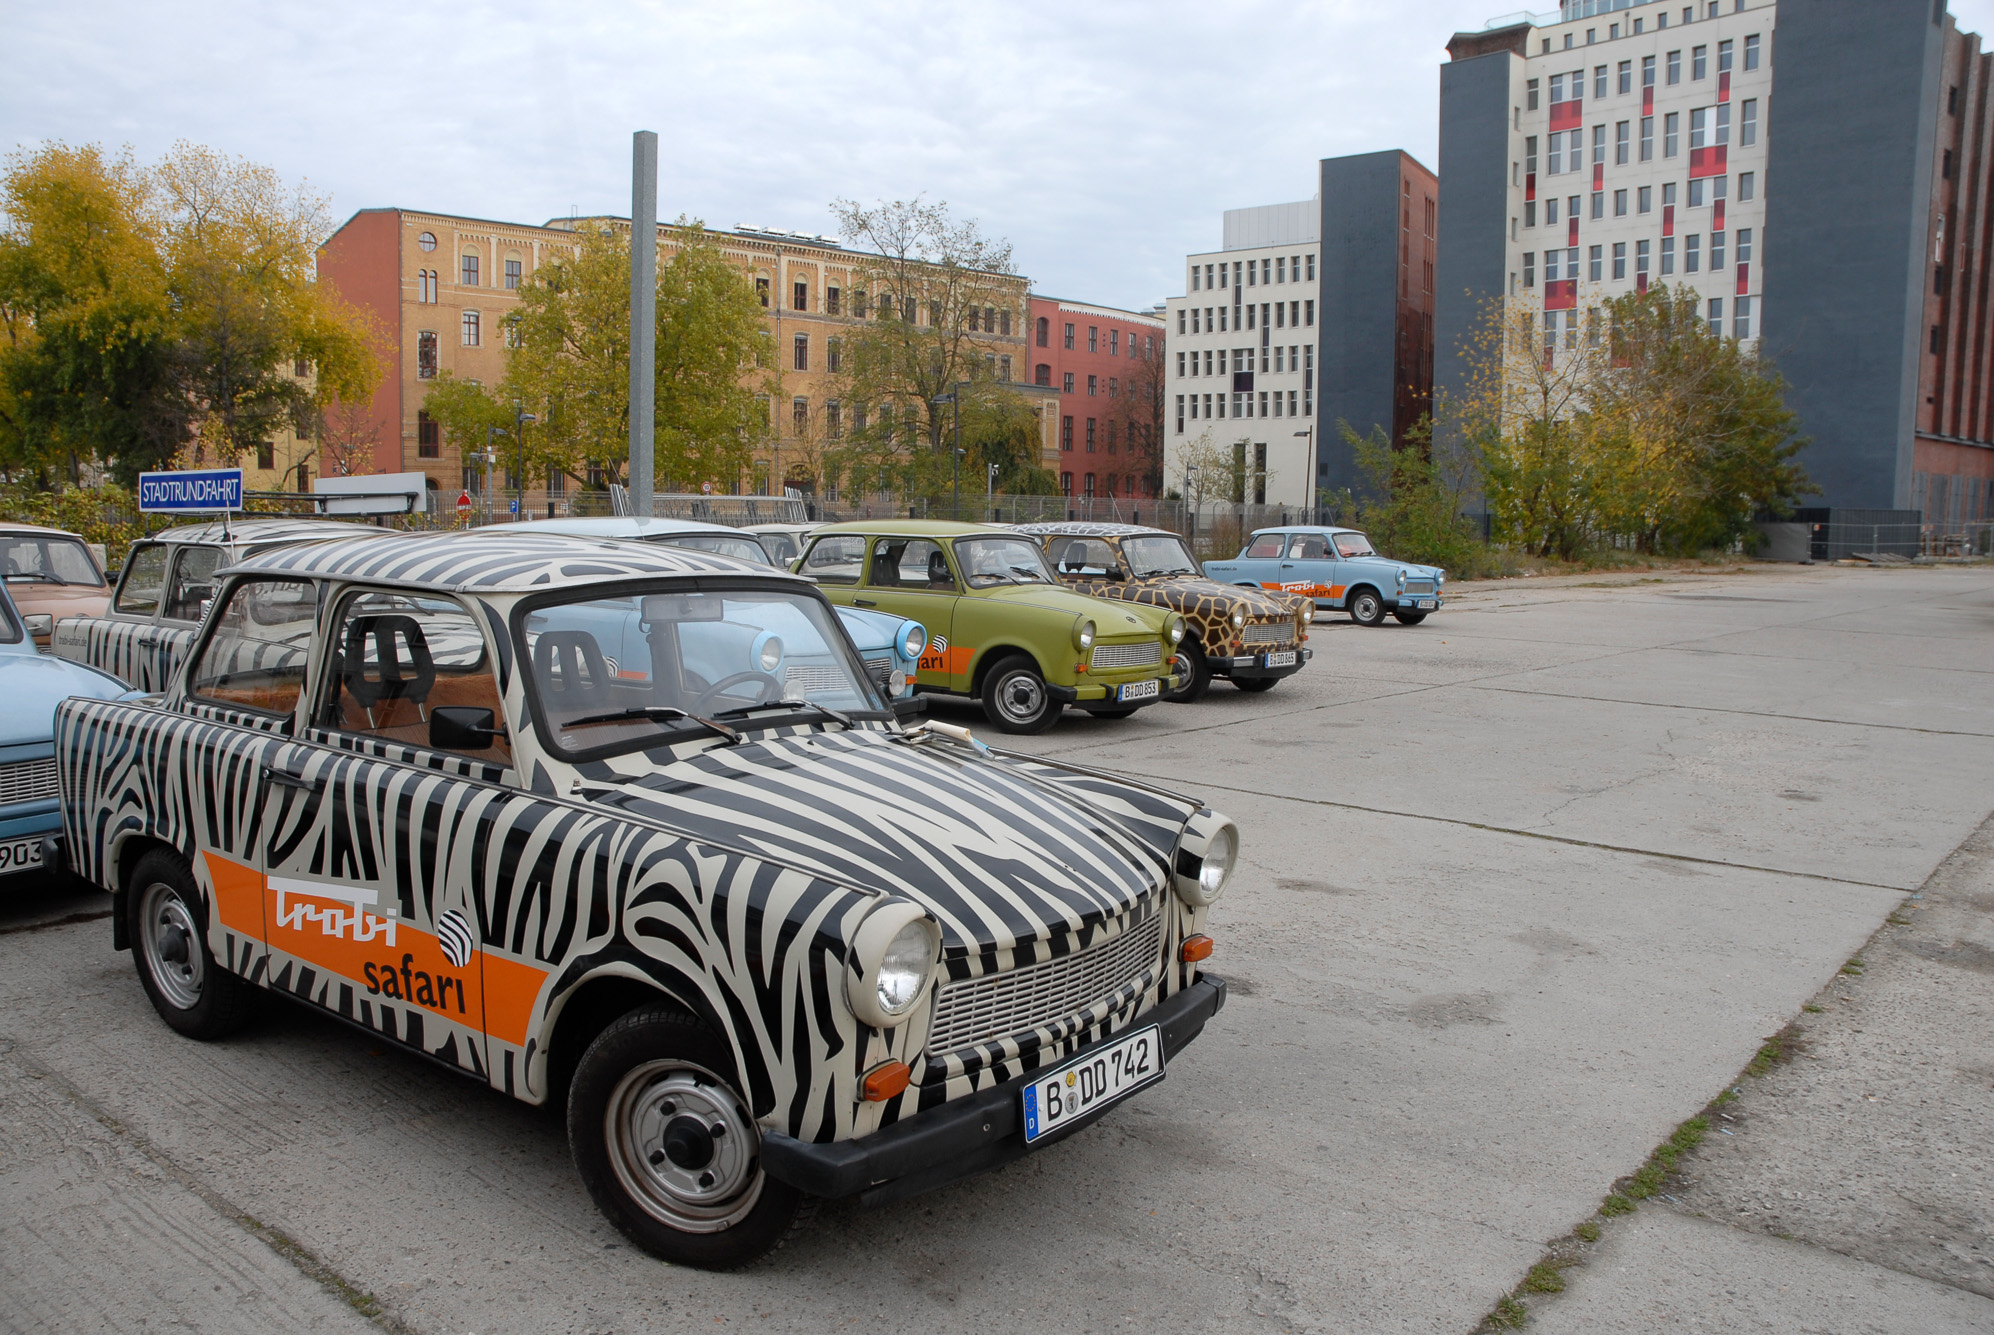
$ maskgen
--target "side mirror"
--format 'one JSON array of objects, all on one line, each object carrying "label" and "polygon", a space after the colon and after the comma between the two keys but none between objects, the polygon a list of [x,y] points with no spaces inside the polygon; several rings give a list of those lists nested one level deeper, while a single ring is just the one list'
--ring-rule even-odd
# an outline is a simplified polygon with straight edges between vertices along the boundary
[{"label": "side mirror", "polygon": [[431,710],[429,722],[429,745],[434,748],[448,750],[483,750],[505,734],[497,725],[494,710],[479,707],[445,706]]},{"label": "side mirror", "polygon": [[925,696],[916,695],[911,697],[889,700],[889,708],[897,720],[905,720],[925,715],[927,702]]}]

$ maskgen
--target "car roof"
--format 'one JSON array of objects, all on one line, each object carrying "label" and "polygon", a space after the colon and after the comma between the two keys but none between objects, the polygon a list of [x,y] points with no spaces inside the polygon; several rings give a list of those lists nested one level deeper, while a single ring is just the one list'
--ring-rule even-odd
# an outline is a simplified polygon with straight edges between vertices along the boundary
[{"label": "car roof", "polygon": [[635,538],[700,533],[718,533],[744,537],[748,536],[744,530],[732,526],[693,520],[636,516],[574,517],[491,525],[470,531],[485,535],[532,532],[604,537]]},{"label": "car roof", "polygon": [[291,516],[273,517],[223,521],[218,518],[193,524],[175,526],[144,537],[139,541],[208,543],[245,545],[277,541],[315,540],[391,532],[369,525],[343,521]]},{"label": "car roof", "polygon": [[843,534],[877,534],[913,537],[1010,536],[1017,532],[1012,527],[941,520],[905,519],[885,519],[881,520],[856,520],[826,525],[814,530],[812,536]]},{"label": "car roof", "polygon": [[1102,522],[1078,521],[1047,521],[1016,525],[1016,531],[1039,536],[1123,537],[1155,535],[1179,536],[1167,530],[1147,526]]},{"label": "car roof", "polygon": [[55,536],[85,541],[80,535],[72,531],[32,524],[7,522],[0,524],[0,536],[18,535]]},{"label": "car roof", "polygon": [[1286,534],[1308,533],[1316,534],[1358,533],[1362,537],[1362,531],[1345,527],[1325,525],[1293,525],[1252,530],[1252,536],[1275,533]]},{"label": "car roof", "polygon": [[405,534],[376,531],[378,536],[276,548],[247,558],[230,567],[230,571],[280,573],[307,577],[352,579],[442,590],[486,593],[517,592],[657,576],[748,576],[810,587],[810,582],[764,563],[744,561],[691,548],[548,533],[470,538],[461,533]]},{"label": "car roof", "polygon": [[741,531],[751,533],[774,532],[809,532],[825,525],[816,523],[802,522],[767,522],[750,524],[741,526]]}]

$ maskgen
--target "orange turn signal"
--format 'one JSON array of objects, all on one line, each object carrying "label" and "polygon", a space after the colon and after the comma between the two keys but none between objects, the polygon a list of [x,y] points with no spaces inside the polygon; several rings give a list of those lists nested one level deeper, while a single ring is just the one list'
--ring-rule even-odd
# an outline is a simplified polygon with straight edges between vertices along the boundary
[{"label": "orange turn signal", "polygon": [[866,1073],[862,1080],[861,1093],[864,1101],[881,1102],[895,1098],[907,1089],[911,1080],[911,1069],[907,1064],[897,1061],[889,1061]]},{"label": "orange turn signal", "polygon": [[1208,935],[1196,934],[1185,939],[1180,948],[1179,957],[1181,962],[1190,963],[1204,961],[1212,955],[1215,943]]}]

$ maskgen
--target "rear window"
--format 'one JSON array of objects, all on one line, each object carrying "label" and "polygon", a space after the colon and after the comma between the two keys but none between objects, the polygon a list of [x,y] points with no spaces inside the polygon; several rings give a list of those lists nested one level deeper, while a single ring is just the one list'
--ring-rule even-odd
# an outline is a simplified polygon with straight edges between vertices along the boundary
[{"label": "rear window", "polygon": [[102,588],[105,581],[89,551],[79,539],[55,536],[15,534],[0,536],[0,568],[9,582],[47,583]]},{"label": "rear window", "polygon": [[164,588],[169,549],[165,545],[155,543],[136,547],[128,558],[115,603],[118,612],[150,617],[157,612]]},{"label": "rear window", "polygon": [[256,579],[237,585],[219,615],[201,655],[190,669],[189,690],[193,696],[219,704],[279,715],[292,713],[303,685],[316,618],[317,590],[311,582]]},{"label": "rear window", "polygon": [[1281,556],[1283,536],[1279,534],[1263,534],[1255,537],[1245,552],[1247,558],[1275,558]]}]

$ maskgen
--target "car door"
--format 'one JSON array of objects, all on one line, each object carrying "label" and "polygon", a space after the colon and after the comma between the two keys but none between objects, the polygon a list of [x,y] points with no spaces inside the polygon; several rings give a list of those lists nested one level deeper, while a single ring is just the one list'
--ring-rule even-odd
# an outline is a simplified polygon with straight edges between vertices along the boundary
[{"label": "car door", "polygon": [[1278,588],[1283,577],[1280,569],[1285,539],[1282,533],[1264,533],[1254,535],[1237,560],[1226,563],[1212,562],[1206,564],[1211,577],[1232,583],[1250,583],[1263,588]]},{"label": "car door", "polygon": [[[486,1033],[489,1014],[483,915],[470,865],[514,791],[503,782],[510,763],[510,745],[499,735],[475,750],[444,751],[429,744],[430,719],[439,707],[503,710],[490,655],[472,612],[451,598],[358,588],[344,594],[324,622],[326,648],[300,738],[277,747],[261,772],[266,831],[262,846],[270,985],[487,1079]],[[517,1009],[509,986],[503,1009]]]},{"label": "car door", "polygon": [[128,556],[109,608],[105,616],[73,618],[58,624],[51,643],[54,654],[103,670],[141,691],[163,691],[166,678],[158,661],[158,619],[174,545],[160,542],[136,543]]},{"label": "car door", "polygon": [[164,691],[194,643],[199,624],[215,592],[215,573],[227,560],[225,549],[214,544],[176,544],[177,548],[155,625],[140,633],[137,643],[137,663],[144,679],[133,683],[139,690]]},{"label": "car door", "polygon": [[1322,533],[1298,533],[1290,536],[1287,551],[1281,562],[1279,587],[1283,590],[1338,604],[1344,595],[1344,585],[1337,577],[1337,564],[1328,539]]},{"label": "car door", "polygon": [[916,678],[918,685],[953,691],[966,691],[968,654],[951,651],[950,641],[961,587],[944,544],[931,539],[879,535],[872,539],[864,577],[852,600],[856,607],[870,608],[921,622],[929,631],[929,643],[921,658]]}]

